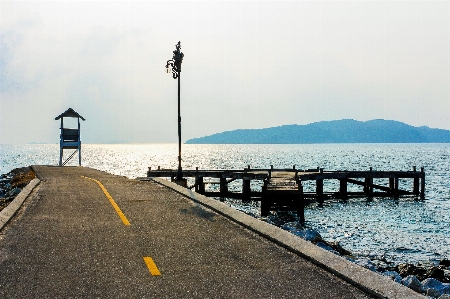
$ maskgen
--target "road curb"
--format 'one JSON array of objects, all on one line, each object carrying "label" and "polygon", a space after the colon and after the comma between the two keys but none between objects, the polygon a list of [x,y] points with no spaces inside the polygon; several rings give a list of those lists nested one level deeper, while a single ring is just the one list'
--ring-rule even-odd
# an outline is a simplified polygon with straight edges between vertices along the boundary
[{"label": "road curb", "polygon": [[17,211],[22,205],[25,200],[32,191],[40,182],[39,178],[35,178],[23,189],[22,190],[9,205],[0,212],[0,230],[4,229],[3,228],[10,220],[15,214]]},{"label": "road curb", "polygon": [[256,233],[272,241],[294,253],[308,260],[369,294],[382,298],[390,298],[395,299],[406,298],[410,299],[417,298],[428,298],[420,294],[377,273],[355,264],[339,256],[327,251],[280,228],[236,210],[218,201],[202,195],[164,179],[158,178],[152,178],[151,180],[159,184],[163,185],[220,214]]}]

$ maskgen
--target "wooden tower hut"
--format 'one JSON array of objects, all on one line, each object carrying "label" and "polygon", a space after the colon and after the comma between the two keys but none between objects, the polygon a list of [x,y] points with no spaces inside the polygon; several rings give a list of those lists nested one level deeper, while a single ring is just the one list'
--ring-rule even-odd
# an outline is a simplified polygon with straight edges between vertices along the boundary
[{"label": "wooden tower hut", "polygon": [[[60,153],[59,166],[64,166],[78,151],[79,155],[79,164],[81,167],[81,150],[80,127],[80,119],[85,120],[84,118],[71,108],[69,108],[63,113],[56,117],[55,120],[61,120],[60,125]],[[73,118],[77,118],[77,122],[78,124],[77,128],[64,128],[64,117]],[[63,149],[76,149],[67,159],[63,164]]]}]

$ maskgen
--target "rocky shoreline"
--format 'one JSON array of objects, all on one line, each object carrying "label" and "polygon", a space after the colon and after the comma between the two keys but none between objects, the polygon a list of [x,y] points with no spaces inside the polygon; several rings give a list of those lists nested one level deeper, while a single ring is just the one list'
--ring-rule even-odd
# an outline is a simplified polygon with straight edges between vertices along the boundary
[{"label": "rocky shoreline", "polygon": [[432,263],[420,263],[416,265],[405,263],[395,265],[395,264],[388,261],[383,257],[372,256],[362,257],[356,257],[349,251],[345,249],[337,242],[332,242],[324,240],[317,231],[302,226],[298,221],[286,222],[278,217],[273,217],[269,216],[263,220],[290,232],[326,250],[343,257],[352,262],[389,278],[396,282],[404,285],[415,291],[431,298],[446,299],[450,299],[450,260],[446,259],[441,260],[438,266]]},{"label": "rocky shoreline", "polygon": [[36,175],[33,170],[29,167],[23,167],[21,168],[17,168],[6,174],[1,174],[0,187],[0,211],[4,209],[17,196],[28,183],[36,177]]}]

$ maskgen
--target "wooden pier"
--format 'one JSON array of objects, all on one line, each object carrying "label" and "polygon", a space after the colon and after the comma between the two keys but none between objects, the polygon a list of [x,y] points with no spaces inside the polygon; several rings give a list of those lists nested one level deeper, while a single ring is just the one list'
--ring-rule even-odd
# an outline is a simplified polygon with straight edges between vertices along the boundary
[{"label": "wooden pier", "polygon": [[[238,170],[198,170],[183,170],[183,178],[194,177],[194,184],[188,187],[205,196],[227,198],[235,198],[245,200],[256,200],[261,201],[261,216],[267,216],[273,210],[285,209],[297,211],[300,220],[304,223],[304,209],[307,204],[314,202],[321,204],[327,199],[339,198],[344,200],[351,197],[369,197],[367,198],[386,196],[396,198],[407,195],[424,198],[425,188],[425,174],[423,166],[419,172],[415,166],[409,171],[376,171],[371,168],[367,171],[325,171],[321,168],[300,170],[294,167],[290,169],[276,169],[272,166],[268,169],[253,169],[249,167]],[[156,170],[148,169],[147,178],[158,177],[169,177],[174,181],[178,170],[164,169],[159,168]],[[324,191],[324,180],[339,180],[339,190]],[[237,180],[242,180],[240,191],[230,191],[229,184]],[[411,189],[407,190],[400,189],[400,181],[406,179],[412,180]],[[315,191],[304,192],[304,184],[309,181],[315,181]],[[261,191],[251,191],[251,181],[258,181],[261,186]],[[205,184],[219,184],[219,191],[206,190]],[[348,184],[362,186],[359,191],[348,191]],[[213,182],[204,179],[211,178],[220,179]],[[381,179],[387,180],[385,184],[378,183]]]}]

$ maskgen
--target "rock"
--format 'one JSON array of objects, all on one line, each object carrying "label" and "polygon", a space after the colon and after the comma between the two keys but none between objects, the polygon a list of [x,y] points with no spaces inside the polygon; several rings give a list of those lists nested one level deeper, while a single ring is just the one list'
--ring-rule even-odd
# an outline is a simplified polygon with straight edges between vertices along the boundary
[{"label": "rock", "polygon": [[444,287],[443,283],[436,279],[432,278],[428,278],[423,281],[422,282],[423,289],[425,290],[429,288],[439,289],[443,289]]},{"label": "rock", "polygon": [[303,227],[297,222],[288,222],[284,224],[280,227],[284,230],[286,230],[293,233],[296,231],[301,230],[303,230]]},{"label": "rock", "polygon": [[450,260],[444,259],[440,261],[439,265],[445,266],[446,267],[450,267]]},{"label": "rock", "polygon": [[428,296],[429,293],[431,294],[429,296],[434,297],[438,297],[444,293],[444,287],[443,283],[442,283],[436,279],[432,278],[428,278],[423,281],[422,282],[422,290],[426,291]]},{"label": "rock", "polygon": [[401,277],[406,277],[415,274],[416,266],[415,266],[411,264],[399,264],[398,267],[398,273],[399,273]]},{"label": "rock", "polygon": [[388,277],[394,281],[398,283],[400,283],[402,282],[402,278],[398,272],[392,271],[387,271],[383,273],[382,274],[382,275]]},{"label": "rock", "polygon": [[376,269],[374,265],[370,259],[366,258],[360,258],[356,260],[355,259],[355,263],[372,271],[376,271]]},{"label": "rock", "polygon": [[431,288],[426,291],[426,295],[429,297],[437,298],[441,296],[443,294],[437,290],[436,290],[432,288]]},{"label": "rock", "polygon": [[445,277],[444,270],[439,268],[440,267],[433,267],[429,269],[428,269],[425,274],[425,277],[430,278],[435,278],[439,280],[443,280]]},{"label": "rock", "polygon": [[8,192],[8,195],[13,197],[14,196],[18,195],[21,191],[21,189],[19,188],[15,188],[11,190]]},{"label": "rock", "polygon": [[355,259],[353,257],[349,256],[344,256],[345,259],[353,263],[355,263]]},{"label": "rock", "polygon": [[324,249],[328,251],[334,253],[332,254],[340,255],[339,252],[336,251],[330,246],[324,242],[317,242],[315,245]]},{"label": "rock", "polygon": [[421,292],[422,290],[422,286],[421,282],[417,279],[417,277],[413,275],[410,275],[402,279],[402,284],[407,287],[417,292]]},{"label": "rock", "polygon": [[450,296],[450,283],[443,283],[443,287],[442,292],[445,294],[449,294]]},{"label": "rock", "polygon": [[444,294],[439,297],[437,298],[440,299],[450,299],[450,295],[448,294]]},{"label": "rock", "polygon": [[328,242],[329,247],[330,246],[341,255],[347,256],[351,256],[352,254],[351,252],[343,248],[339,243],[340,242]]},{"label": "rock", "polygon": [[322,241],[322,239],[321,235],[317,232],[313,230],[309,229],[304,229],[306,230],[296,231],[295,230],[294,234],[308,241],[313,242],[313,243]]}]

